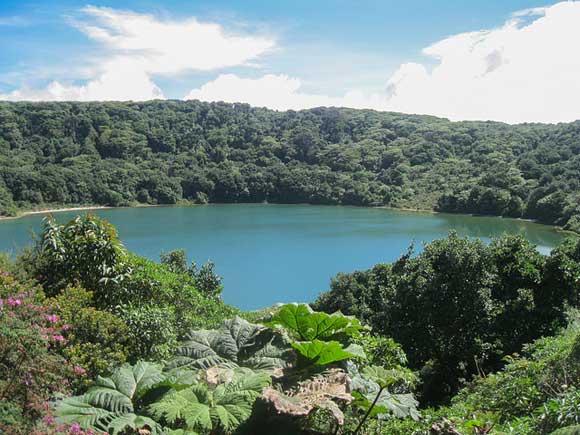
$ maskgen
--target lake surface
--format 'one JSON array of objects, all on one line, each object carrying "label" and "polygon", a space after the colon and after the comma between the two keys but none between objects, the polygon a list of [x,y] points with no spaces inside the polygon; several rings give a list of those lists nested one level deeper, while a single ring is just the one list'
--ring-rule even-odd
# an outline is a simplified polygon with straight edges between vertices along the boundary
[{"label": "lake surface", "polygon": [[[450,230],[456,230],[459,234],[486,240],[504,233],[521,234],[538,246],[540,252],[547,253],[565,237],[550,227],[520,220],[443,214],[420,213],[367,208],[328,206],[251,204],[231,204],[183,207],[126,208],[97,210],[92,212],[114,223],[127,249],[158,261],[160,252],[183,248],[187,250],[188,258],[200,264],[210,259],[215,262],[217,273],[224,277],[223,300],[242,309],[255,309],[281,302],[306,302],[314,300],[318,293],[329,288],[330,278],[338,273],[370,268],[376,263],[393,261],[403,253],[413,240],[420,249],[421,243],[446,236]],[[15,253],[30,242],[30,231],[40,231],[43,215],[30,215],[19,219],[0,221],[0,251]],[[53,214],[62,222],[82,212],[60,212]]]}]

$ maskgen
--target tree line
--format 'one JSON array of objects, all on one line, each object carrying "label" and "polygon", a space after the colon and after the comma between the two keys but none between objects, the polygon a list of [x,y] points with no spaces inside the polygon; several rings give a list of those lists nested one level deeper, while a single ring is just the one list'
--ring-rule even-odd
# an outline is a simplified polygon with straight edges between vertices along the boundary
[{"label": "tree line", "polygon": [[441,118],[364,110],[328,108],[280,112],[241,104],[209,103],[194,101],[152,101],[148,102],[58,103],[0,102],[0,214],[12,215],[23,209],[47,206],[93,204],[117,206],[139,203],[158,204],[225,202],[269,202],[385,206],[529,218],[580,231],[580,122],[554,125],[532,124],[510,125],[493,122],[452,122]]}]

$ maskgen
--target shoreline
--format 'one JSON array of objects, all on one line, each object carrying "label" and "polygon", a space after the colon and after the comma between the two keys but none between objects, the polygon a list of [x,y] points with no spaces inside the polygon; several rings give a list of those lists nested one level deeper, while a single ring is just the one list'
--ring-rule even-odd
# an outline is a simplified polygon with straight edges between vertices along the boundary
[{"label": "shoreline", "polygon": [[[133,205],[121,206],[106,206],[98,205],[76,206],[57,208],[53,208],[24,211],[19,212],[16,216],[0,216],[0,222],[8,220],[15,220],[31,215],[48,214],[62,212],[87,211],[96,210],[112,209],[135,208],[188,206],[230,204],[228,203],[219,203],[197,204],[193,203],[163,204],[144,204],[138,203]],[[357,207],[380,209],[404,212],[408,212],[432,214],[445,214],[478,217],[483,215],[460,213],[451,213],[441,212],[431,209],[424,209],[400,207],[400,208],[388,206],[352,206]],[[575,236],[580,236],[580,234],[573,231],[564,229],[554,225],[541,223],[533,219],[525,218],[506,218],[502,216],[484,216],[502,219],[511,219],[543,225],[552,228],[555,232],[563,233]],[[313,205],[306,203],[302,203],[299,205]],[[252,204],[262,204],[260,203],[249,203]]]},{"label": "shoreline", "polygon": [[58,212],[81,211],[85,211],[107,209],[117,208],[116,207],[108,206],[87,206],[71,207],[55,208],[35,210],[25,211],[20,212],[15,216],[0,216],[0,221],[7,220],[13,220],[25,217],[31,215],[45,214],[49,214]]},{"label": "shoreline", "polygon": [[173,204],[169,205],[159,204],[145,204],[137,203],[137,204],[122,206],[112,206],[94,205],[62,207],[63,208],[51,208],[34,210],[18,211],[17,216],[0,216],[0,222],[4,220],[16,220],[30,215],[49,214],[61,212],[87,211],[96,210],[106,210],[130,208],[138,208],[161,207],[184,206],[195,205],[197,204]]}]

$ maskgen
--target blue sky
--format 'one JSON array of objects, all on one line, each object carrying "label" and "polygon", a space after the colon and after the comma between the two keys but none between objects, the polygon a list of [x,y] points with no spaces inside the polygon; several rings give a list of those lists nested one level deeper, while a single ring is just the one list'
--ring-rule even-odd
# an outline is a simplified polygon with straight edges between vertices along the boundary
[{"label": "blue sky", "polygon": [[[571,41],[580,19],[580,2],[565,2],[505,0],[457,1],[300,0],[178,1],[51,1],[35,2],[3,0],[0,4],[0,99],[18,100],[186,98],[240,101],[281,109],[309,107],[317,105],[341,105],[441,115],[454,119],[496,119],[508,122],[539,121],[553,122],[580,118],[571,102],[561,101],[580,91],[572,78],[578,59]],[[549,61],[551,68],[535,68]],[[496,102],[506,108],[493,110]],[[553,83],[561,83],[561,91]]]}]

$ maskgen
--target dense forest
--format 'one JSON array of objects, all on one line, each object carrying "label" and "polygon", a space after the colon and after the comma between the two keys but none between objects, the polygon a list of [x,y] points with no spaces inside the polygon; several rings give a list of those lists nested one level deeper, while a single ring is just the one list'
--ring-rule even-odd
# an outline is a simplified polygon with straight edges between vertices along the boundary
[{"label": "dense forest", "polygon": [[19,210],[59,205],[87,205],[174,204],[180,202],[269,202],[385,206],[530,218],[580,232],[580,122],[554,125],[531,124],[513,125],[491,122],[452,122],[440,118],[363,110],[328,108],[280,112],[240,104],[208,103],[193,101],[153,101],[142,103],[0,103],[0,214],[15,215]]},{"label": "dense forest", "polygon": [[338,275],[314,304],[282,304],[254,312],[242,312],[221,302],[222,283],[212,264],[188,266],[184,250],[161,253],[159,264],[126,251],[112,224],[88,214],[62,224],[47,217],[41,234],[16,259],[0,255],[0,433],[8,435],[273,435],[578,435],[580,426],[580,238],[569,238],[545,257],[521,236],[502,236],[488,245],[452,234],[430,243],[417,255],[412,247],[393,264],[379,264],[371,270]]}]

